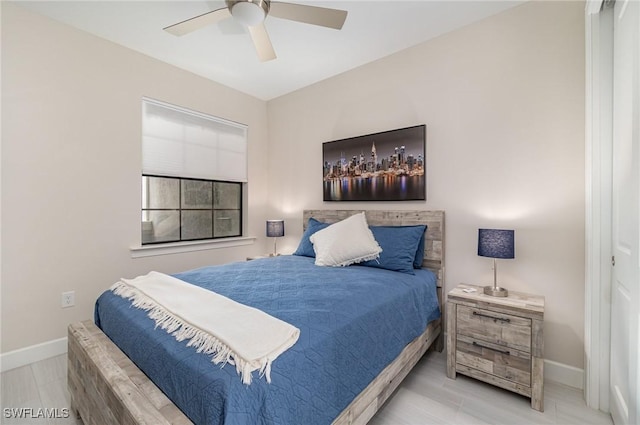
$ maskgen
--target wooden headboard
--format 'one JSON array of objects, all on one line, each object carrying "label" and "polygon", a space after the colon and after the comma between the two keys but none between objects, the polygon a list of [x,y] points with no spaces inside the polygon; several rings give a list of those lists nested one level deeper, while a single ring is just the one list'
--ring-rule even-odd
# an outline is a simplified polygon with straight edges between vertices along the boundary
[{"label": "wooden headboard", "polygon": [[[425,249],[423,261],[423,267],[427,268],[434,272],[438,278],[438,287],[444,287],[444,271],[445,267],[444,258],[444,238],[445,234],[444,211],[439,210],[429,211],[418,211],[414,210],[400,211],[376,210],[364,210],[369,225],[379,226],[426,225],[427,229],[425,233]],[[303,226],[306,230],[308,219],[312,217],[322,222],[333,223],[342,220],[354,214],[362,212],[362,210],[303,210]]]}]

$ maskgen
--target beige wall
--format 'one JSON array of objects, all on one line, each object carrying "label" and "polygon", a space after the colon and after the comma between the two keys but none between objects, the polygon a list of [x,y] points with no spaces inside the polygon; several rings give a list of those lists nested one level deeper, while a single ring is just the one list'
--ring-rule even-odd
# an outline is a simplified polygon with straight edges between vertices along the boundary
[{"label": "beige wall", "polygon": [[[546,295],[545,346],[547,359],[581,368],[584,330],[584,80],[583,3],[548,2],[527,4],[389,57],[267,103],[2,2],[2,353],[65,336],[67,323],[92,317],[94,298],[121,276],[134,276],[152,269],[172,272],[202,265],[238,260],[272,247],[264,238],[264,218],[284,216],[288,235],[278,243],[280,252],[294,251],[300,236],[302,208],[446,209],[447,288],[461,282],[484,283],[492,281],[491,260],[476,256],[478,227],[514,228],[516,232],[516,259],[499,261],[499,275],[507,288]],[[140,100],[143,95],[249,124],[249,234],[259,238],[250,246],[131,260],[129,248],[139,242]],[[321,142],[423,123],[427,125],[427,202],[394,203],[323,203],[321,187]],[[60,292],[76,290],[76,308],[60,309]]]},{"label": "beige wall", "polygon": [[[287,219],[288,235],[280,246],[292,252],[298,242],[302,208],[444,209],[446,213],[446,285],[448,290],[461,282],[483,284],[492,282],[491,260],[477,256],[477,229],[483,227],[516,229],[516,260],[498,260],[499,279],[510,289],[536,293],[546,296],[545,331],[545,358],[579,368],[583,368],[584,300],[584,6],[582,2],[531,2],[415,47],[269,102],[269,196],[271,207]],[[398,203],[323,203],[321,142],[418,124],[427,124],[427,201]]]},{"label": "beige wall", "polygon": [[[151,269],[173,272],[204,265],[244,259],[247,254],[264,252],[268,246],[264,236],[267,178],[267,103],[43,17],[2,1],[2,285],[1,350],[5,352],[64,337],[68,323],[93,317],[93,306],[97,296],[120,277],[135,276]],[[132,259],[128,248],[140,243],[141,99],[144,95],[249,125],[249,234],[258,236],[258,241],[250,246],[202,251],[191,253]],[[76,290],[76,307],[65,309],[60,308],[61,291]]]}]

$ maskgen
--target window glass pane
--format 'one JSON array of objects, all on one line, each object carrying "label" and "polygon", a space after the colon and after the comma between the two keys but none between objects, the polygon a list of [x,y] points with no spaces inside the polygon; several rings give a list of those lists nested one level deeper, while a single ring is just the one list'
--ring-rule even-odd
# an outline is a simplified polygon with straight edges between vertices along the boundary
[{"label": "window glass pane", "polygon": [[241,235],[240,222],[240,210],[214,210],[214,238],[222,237],[239,236]]},{"label": "window glass pane", "polygon": [[213,238],[212,225],[212,210],[204,211],[192,211],[186,210],[182,212],[182,240],[197,239]]},{"label": "window glass pane", "polygon": [[[213,195],[212,188],[213,182],[209,181],[189,180],[182,180],[182,208],[189,209],[212,209],[212,199]],[[208,219],[211,223],[211,218]]]},{"label": "window glass pane", "polygon": [[142,243],[145,244],[242,236],[242,183],[236,183],[180,178],[154,177],[142,175]]},{"label": "window glass pane", "polygon": [[236,183],[214,182],[214,209],[241,209],[241,185]]},{"label": "window glass pane", "polygon": [[142,244],[148,243],[174,241],[180,240],[180,224],[179,211],[160,211],[153,210],[142,212]]},{"label": "window glass pane", "polygon": [[178,209],[180,204],[179,201],[180,196],[179,187],[179,180],[170,178],[158,177],[151,177],[143,176],[142,182],[143,200],[143,204],[142,208],[155,209]]}]

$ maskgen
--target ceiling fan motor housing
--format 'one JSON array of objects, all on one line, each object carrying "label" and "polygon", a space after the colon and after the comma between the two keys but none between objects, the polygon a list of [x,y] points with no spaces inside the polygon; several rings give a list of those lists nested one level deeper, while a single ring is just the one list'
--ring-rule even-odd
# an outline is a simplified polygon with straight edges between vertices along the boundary
[{"label": "ceiling fan motor housing", "polygon": [[245,25],[251,27],[259,24],[263,22],[270,9],[270,0],[226,0],[227,6],[233,17]]}]

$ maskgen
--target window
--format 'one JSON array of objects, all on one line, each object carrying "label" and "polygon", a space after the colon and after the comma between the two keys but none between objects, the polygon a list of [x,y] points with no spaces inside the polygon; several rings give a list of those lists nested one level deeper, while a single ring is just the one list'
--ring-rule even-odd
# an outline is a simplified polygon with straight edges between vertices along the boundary
[{"label": "window", "polygon": [[246,182],[246,153],[247,147],[246,126],[196,112],[152,100],[143,99],[143,143],[142,204],[142,244],[149,244],[222,238],[242,236],[243,198],[243,186]]},{"label": "window", "polygon": [[142,244],[206,239],[241,236],[242,222],[242,183],[143,175],[142,182],[143,207],[142,212]]}]

